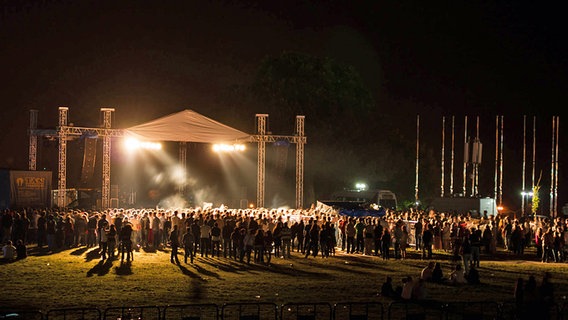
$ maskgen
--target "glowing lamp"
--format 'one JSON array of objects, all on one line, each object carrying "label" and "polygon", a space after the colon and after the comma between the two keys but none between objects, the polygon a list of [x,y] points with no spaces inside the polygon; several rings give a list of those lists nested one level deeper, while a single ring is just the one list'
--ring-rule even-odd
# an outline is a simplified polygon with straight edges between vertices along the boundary
[{"label": "glowing lamp", "polygon": [[161,143],[154,142],[140,141],[134,138],[131,138],[131,137],[124,140],[124,145],[127,150],[132,152],[138,149],[156,150],[160,150],[163,148],[162,147]]},{"label": "glowing lamp", "polygon": [[245,145],[241,144],[231,144],[233,145],[227,144],[214,144],[212,148],[214,152],[240,152],[245,150]]},{"label": "glowing lamp", "polygon": [[355,186],[356,190],[361,191],[367,190],[367,185],[364,183],[356,183]]}]

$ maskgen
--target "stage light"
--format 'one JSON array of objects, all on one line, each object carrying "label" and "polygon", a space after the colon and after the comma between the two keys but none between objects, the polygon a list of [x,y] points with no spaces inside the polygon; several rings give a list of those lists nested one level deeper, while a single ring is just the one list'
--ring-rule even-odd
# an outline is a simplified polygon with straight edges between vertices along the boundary
[{"label": "stage light", "polygon": [[162,147],[161,143],[156,142],[140,141],[134,138],[130,137],[124,140],[124,145],[127,150],[131,152],[138,149],[156,150],[160,150],[163,148]]},{"label": "stage light", "polygon": [[139,144],[139,141],[133,138],[128,138],[126,139],[125,139],[123,144],[124,144],[125,149],[129,151],[133,151],[137,149]]},{"label": "stage light", "polygon": [[241,144],[231,144],[233,145],[225,144],[214,144],[212,148],[214,152],[241,152],[245,150],[245,145]]},{"label": "stage light", "polygon": [[186,182],[186,172],[184,168],[181,166],[177,165],[172,168],[171,169],[171,178],[175,184],[180,185],[184,185]]}]

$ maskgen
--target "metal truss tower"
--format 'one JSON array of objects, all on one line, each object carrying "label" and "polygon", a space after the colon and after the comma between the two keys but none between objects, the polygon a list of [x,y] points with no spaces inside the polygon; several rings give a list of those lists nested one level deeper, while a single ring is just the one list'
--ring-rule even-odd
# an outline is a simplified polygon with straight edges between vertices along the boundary
[{"label": "metal truss tower", "polygon": [[[101,207],[105,209],[109,208],[110,204],[110,192],[111,186],[110,182],[111,168],[111,136],[107,135],[103,135],[103,140],[102,179],[102,188],[101,192],[102,194]],[[112,113],[116,110],[113,108],[102,108],[100,109],[103,114],[103,129],[110,129],[112,120]]]},{"label": "metal truss tower", "polygon": [[266,129],[268,114],[256,114],[257,122],[258,144],[257,172],[257,207],[261,208],[264,207],[265,181],[265,165],[266,143],[267,138],[266,135]]},{"label": "metal truss tower", "polygon": [[57,133],[59,141],[58,166],[58,188],[57,205],[61,208],[66,206],[66,167],[67,161],[66,157],[67,151],[67,134],[65,129],[68,123],[68,107],[59,107],[59,120],[57,129]]},{"label": "metal truss tower", "polygon": [[303,208],[303,196],[304,174],[304,146],[306,142],[306,138],[304,134],[304,130],[305,116],[296,116],[296,134],[295,138],[296,146],[296,208],[300,209]]},{"label": "metal truss tower", "polygon": [[179,162],[182,170],[183,178],[180,182],[178,186],[178,192],[183,195],[185,195],[186,180],[187,174],[186,175],[187,167],[187,143],[185,142],[179,142]]},{"label": "metal truss tower", "polygon": [[38,110],[30,110],[30,126],[28,134],[29,134],[29,164],[28,169],[34,172],[37,168],[37,142],[38,138],[35,132],[37,128],[38,116]]}]

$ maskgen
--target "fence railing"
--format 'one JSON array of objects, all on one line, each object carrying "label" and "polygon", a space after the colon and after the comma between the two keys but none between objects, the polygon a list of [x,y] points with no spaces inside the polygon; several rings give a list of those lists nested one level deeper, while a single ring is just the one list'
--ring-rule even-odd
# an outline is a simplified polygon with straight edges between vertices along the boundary
[{"label": "fence railing", "polygon": [[220,307],[215,304],[189,304],[158,306],[133,306],[111,307],[103,310],[96,308],[67,308],[52,309],[45,312],[35,310],[0,308],[0,320],[124,320],[298,320],[486,320],[568,320],[568,301],[561,304],[552,303],[524,304],[491,301],[473,302],[456,302],[444,303],[437,301],[403,301],[399,300],[386,304],[374,301],[366,302],[344,302],[333,304],[325,302],[286,303],[281,305],[269,302],[227,303]]}]

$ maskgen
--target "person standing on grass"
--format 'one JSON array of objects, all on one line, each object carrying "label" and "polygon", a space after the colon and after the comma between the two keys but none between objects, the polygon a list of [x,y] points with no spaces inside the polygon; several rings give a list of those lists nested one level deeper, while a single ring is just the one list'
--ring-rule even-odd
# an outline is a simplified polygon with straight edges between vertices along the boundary
[{"label": "person standing on grass", "polygon": [[213,227],[212,227],[210,232],[211,238],[211,253],[212,257],[218,256],[216,257],[220,258],[221,240],[221,230],[219,227],[218,222],[214,222]]},{"label": "person standing on grass", "polygon": [[106,214],[103,213],[100,218],[97,222],[97,230],[99,246],[99,251],[102,251],[102,239],[101,241],[102,235],[107,231],[105,231],[108,227],[108,222],[106,218]]},{"label": "person standing on grass", "polygon": [[291,258],[292,244],[291,230],[288,226],[288,222],[284,222],[282,225],[281,233],[282,251],[282,258]]},{"label": "person standing on grass", "polygon": [[244,258],[246,255],[247,263],[248,264],[250,264],[251,256],[253,250],[255,245],[255,241],[256,229],[250,229],[247,233],[246,229],[242,228],[242,229],[246,234],[243,239],[244,248],[241,252],[240,258],[240,262],[244,262]]},{"label": "person standing on grass", "polygon": [[231,247],[230,257],[231,257],[236,261],[238,261],[241,255],[241,253],[244,249],[244,238],[246,230],[242,227],[240,227],[236,226],[231,233],[230,238],[231,244],[230,249]]},{"label": "person standing on grass", "polygon": [[374,255],[378,257],[381,251],[381,239],[383,232],[383,227],[380,222],[381,221],[375,220],[375,227],[373,231],[374,251]]},{"label": "person standing on grass", "polygon": [[366,225],[364,229],[364,254],[369,256],[372,255],[372,251],[374,244],[373,238],[375,226],[372,224],[370,219],[368,219]]},{"label": "person standing on grass", "polygon": [[329,250],[329,254],[333,256],[335,256],[335,249],[337,245],[336,227],[334,223],[328,221],[328,227],[330,231],[329,234],[328,240],[328,244],[327,246]]},{"label": "person standing on grass", "polygon": [[169,237],[171,234],[173,222],[171,216],[164,217],[162,229],[163,233],[161,241],[161,245],[165,248],[166,246],[170,240]]},{"label": "person standing on grass", "polygon": [[304,225],[303,236],[304,234],[303,241],[303,248],[302,253],[304,254],[309,250],[310,240],[310,231],[312,227],[313,224],[317,224],[316,223],[313,218],[309,218],[311,219]]},{"label": "person standing on grass", "polygon": [[402,234],[400,240],[400,249],[401,259],[406,259],[406,253],[408,245],[408,240],[409,234],[407,228],[407,227],[404,223],[401,228],[402,228]]},{"label": "person standing on grass", "polygon": [[189,255],[190,259],[190,261],[193,265],[194,257],[194,253],[193,249],[194,243],[194,236],[191,231],[191,227],[187,227],[182,239],[184,246],[184,263],[188,264],[187,263],[187,259]]},{"label": "person standing on grass", "polygon": [[101,249],[100,250],[101,260],[105,260],[107,258],[108,242],[108,235],[109,229],[105,228],[106,229],[101,229],[99,232],[99,245]]},{"label": "person standing on grass", "polygon": [[441,232],[442,238],[442,249],[448,253],[451,249],[451,244],[450,246],[451,240],[451,226],[449,222],[445,220],[442,224],[442,228]]},{"label": "person standing on grass", "polygon": [[359,218],[357,223],[355,225],[356,233],[355,237],[356,239],[356,253],[364,253],[364,230],[366,226],[365,222],[364,222],[363,218]]},{"label": "person standing on grass", "polygon": [[465,237],[462,244],[462,256],[463,264],[465,269],[465,273],[467,274],[471,265],[472,261],[472,248],[471,244],[470,239],[469,237]]},{"label": "person standing on grass", "polygon": [[41,250],[46,243],[46,234],[47,222],[46,211],[42,211],[39,215],[37,222],[37,248]]},{"label": "person standing on grass", "polygon": [[116,228],[114,224],[111,224],[107,236],[108,236],[107,241],[107,246],[108,250],[109,258],[114,258],[115,255],[117,232]]},{"label": "person standing on grass", "polygon": [[355,240],[356,233],[355,224],[354,218],[349,218],[349,220],[346,225],[346,229],[347,247],[347,251],[348,255],[349,253],[354,254],[356,245]]},{"label": "person standing on grass", "polygon": [[415,240],[416,244],[415,248],[417,251],[422,249],[423,242],[422,241],[423,225],[422,218],[418,217],[417,221],[414,226],[415,230]]},{"label": "person standing on grass", "polygon": [[280,257],[283,255],[281,254],[282,248],[282,233],[283,223],[279,220],[276,225],[272,231],[274,246],[274,251],[275,257]]},{"label": "person standing on grass", "polygon": [[318,253],[319,241],[319,228],[316,222],[312,221],[311,225],[310,223],[311,228],[310,228],[307,236],[309,240],[308,246],[305,253],[305,258],[306,258],[310,255],[310,251],[312,253],[313,257],[316,257]]},{"label": "person standing on grass", "polygon": [[270,264],[272,255],[273,245],[274,239],[273,234],[271,230],[268,230],[264,232],[264,241],[263,252],[266,256],[266,260],[264,261],[266,264]]},{"label": "person standing on grass", "polygon": [[190,226],[191,230],[191,234],[192,233],[194,238],[193,251],[193,256],[196,257],[197,255],[197,247],[200,246],[200,231],[201,229],[198,222],[198,219],[194,219],[191,224]]},{"label": "person standing on grass", "polygon": [[222,229],[222,237],[223,257],[225,258],[229,257],[230,258],[235,258],[233,255],[233,245],[232,247],[233,242],[231,240],[231,235],[233,232],[235,228],[235,220],[228,215],[224,217],[224,225]]},{"label": "person standing on grass", "polygon": [[391,235],[388,227],[384,227],[386,228],[383,228],[383,234],[381,238],[382,252],[383,261],[384,260],[388,260],[391,258],[390,257]]},{"label": "person standing on grass", "polygon": [[120,233],[120,246],[121,262],[125,261],[125,254],[126,256],[126,261],[130,261],[133,260],[133,247],[132,238],[133,228],[132,224],[128,220],[125,216]]},{"label": "person standing on grass", "polygon": [[261,227],[256,230],[256,232],[254,238],[254,242],[253,246],[254,252],[254,262],[257,263],[264,263],[264,244],[265,246],[264,239],[264,232]]},{"label": "person standing on grass", "polygon": [[554,239],[553,232],[551,227],[549,227],[547,231],[542,235],[542,247],[543,249],[542,262],[549,262],[549,260],[553,259],[553,251]]},{"label": "person standing on grass", "polygon": [[432,253],[433,237],[434,237],[433,233],[431,229],[431,225],[427,224],[424,229],[422,238],[423,242],[422,258],[425,259],[431,259],[432,257]]},{"label": "person standing on grass", "polygon": [[56,244],[55,239],[57,223],[53,214],[50,213],[47,217],[46,224],[46,236],[48,249],[52,252],[55,252],[56,248]]},{"label": "person standing on grass", "polygon": [[[479,267],[480,263],[481,240],[482,235],[480,230],[475,227],[471,227],[471,232],[469,236],[471,248],[471,262],[473,266]],[[468,271],[465,272],[468,273]]]},{"label": "person standing on grass", "polygon": [[340,218],[338,222],[339,240],[341,243],[341,250],[344,251],[345,251],[346,243],[346,234],[345,230],[346,224],[345,220],[342,218]]},{"label": "person standing on grass", "polygon": [[158,249],[160,247],[161,241],[161,235],[160,231],[161,227],[163,230],[163,226],[160,219],[161,214],[154,212],[153,218],[151,220],[152,241],[152,244],[154,249]]},{"label": "person standing on grass", "polygon": [[96,245],[96,236],[97,238],[96,232],[98,220],[98,216],[95,214],[91,214],[88,220],[87,225],[87,248],[95,247]]},{"label": "person standing on grass", "polygon": [[211,227],[206,221],[202,221],[200,227],[200,249],[201,257],[206,256],[204,257],[208,257],[210,250],[210,245],[211,241],[210,237]]},{"label": "person standing on grass", "polygon": [[491,244],[492,240],[492,231],[491,224],[487,223],[485,227],[482,234],[482,242],[485,249],[485,253],[488,254],[491,252],[490,249]]},{"label": "person standing on grass", "polygon": [[178,257],[179,239],[178,225],[174,224],[169,236],[169,241],[171,248],[171,252],[170,259],[171,263],[174,263],[179,264],[180,262]]}]

